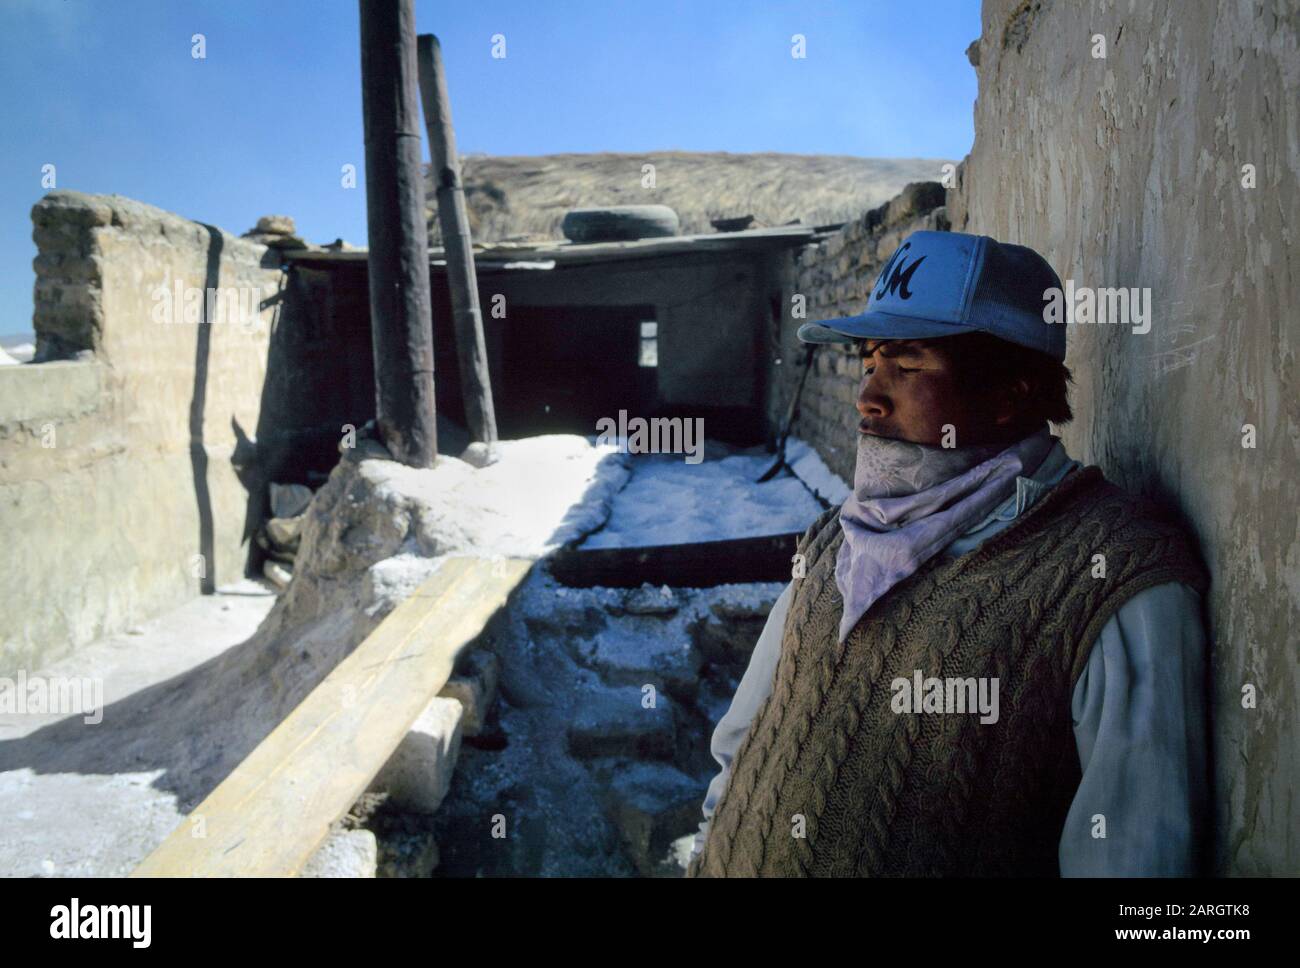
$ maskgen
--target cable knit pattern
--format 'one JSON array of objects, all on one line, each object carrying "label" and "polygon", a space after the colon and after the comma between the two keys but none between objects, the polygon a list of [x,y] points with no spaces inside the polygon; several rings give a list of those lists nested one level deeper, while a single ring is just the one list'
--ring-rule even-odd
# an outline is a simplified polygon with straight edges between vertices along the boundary
[{"label": "cable knit pattern", "polygon": [[[812,525],[797,545],[807,567],[793,594],[772,691],[759,708],[737,754],[702,850],[688,866],[687,876],[924,876],[1057,875],[1058,836],[1081,775],[1071,727],[1070,697],[1102,626],[1127,598],[1152,585],[1180,580],[1203,592],[1209,582],[1189,538],[1158,509],[1106,482],[1096,467],[1073,472],[1024,515],[975,551],[951,560],[936,556],[878,600],[840,646],[836,629],[844,606],[833,576],[842,534],[834,507]],[[926,678],[998,679],[999,720],[981,725],[979,713],[894,713],[891,684],[897,678],[911,680],[916,669]],[[1105,578],[1093,577],[1094,555],[1105,555]]]}]

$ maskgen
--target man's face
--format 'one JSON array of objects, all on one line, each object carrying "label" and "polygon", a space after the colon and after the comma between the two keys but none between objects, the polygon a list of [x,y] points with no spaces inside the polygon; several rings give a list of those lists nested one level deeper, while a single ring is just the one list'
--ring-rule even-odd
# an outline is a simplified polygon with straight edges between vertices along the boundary
[{"label": "man's face", "polygon": [[905,340],[869,340],[860,344],[862,371],[856,407],[862,418],[858,428],[861,433],[934,445],[943,443],[945,424],[954,426],[956,447],[987,443],[996,432],[986,417],[977,414],[964,397],[956,378],[956,363],[929,343]]}]

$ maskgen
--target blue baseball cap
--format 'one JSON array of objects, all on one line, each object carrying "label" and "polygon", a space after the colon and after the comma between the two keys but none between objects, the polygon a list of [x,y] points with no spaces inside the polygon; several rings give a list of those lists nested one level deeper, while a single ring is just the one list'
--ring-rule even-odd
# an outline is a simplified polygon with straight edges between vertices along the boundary
[{"label": "blue baseball cap", "polygon": [[1043,257],[1029,247],[999,242],[993,238],[956,232],[918,231],[909,235],[886,263],[873,285],[865,312],[852,317],[804,323],[797,332],[800,340],[811,343],[845,343],[863,339],[926,339],[980,331],[1044,353],[1061,362],[1066,356],[1066,326],[1049,324],[1044,318],[1045,290],[1061,287],[1060,278]]}]

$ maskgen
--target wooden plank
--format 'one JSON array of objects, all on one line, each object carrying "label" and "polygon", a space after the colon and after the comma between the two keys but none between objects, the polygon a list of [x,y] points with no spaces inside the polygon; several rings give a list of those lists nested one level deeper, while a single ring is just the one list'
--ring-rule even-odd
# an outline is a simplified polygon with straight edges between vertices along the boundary
[{"label": "wooden plank", "polygon": [[617,548],[563,549],[549,559],[550,572],[562,583],[576,587],[636,587],[643,583],[681,587],[709,587],[730,583],[760,581],[786,581],[790,579],[796,545],[803,531],[774,535],[682,544]]},{"label": "wooden plank", "polygon": [[366,208],[369,240],[368,279],[376,397],[376,420],[382,440],[394,458],[413,467],[432,467],[437,454],[430,282],[417,76],[414,0],[360,0],[362,100],[366,173]]},{"label": "wooden plank", "polygon": [[532,561],[517,559],[450,558],[402,603],[302,701],[133,873],[134,877],[183,876],[294,876],[326,838],[329,827],[355,803],[428,703],[445,685],[460,651],[476,637],[529,571]]},{"label": "wooden plank", "polygon": [[461,178],[444,67],[439,42],[434,34],[422,34],[417,36],[417,55],[420,89],[432,161],[431,165],[446,265],[466,421],[473,440],[491,445],[498,440],[475,270],[475,261]]}]

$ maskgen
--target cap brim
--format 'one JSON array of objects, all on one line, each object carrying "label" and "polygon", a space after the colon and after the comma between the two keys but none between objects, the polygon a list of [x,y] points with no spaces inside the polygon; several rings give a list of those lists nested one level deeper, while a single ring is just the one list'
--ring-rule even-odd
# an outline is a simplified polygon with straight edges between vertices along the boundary
[{"label": "cap brim", "polygon": [[896,315],[879,311],[852,317],[804,323],[796,333],[801,341],[811,343],[847,343],[863,339],[922,339],[965,334],[973,331],[970,326]]},{"label": "cap brim", "polygon": [[846,335],[819,323],[808,322],[801,325],[797,331],[798,340],[807,343],[823,344],[838,343],[849,343],[854,341],[854,337]]}]

